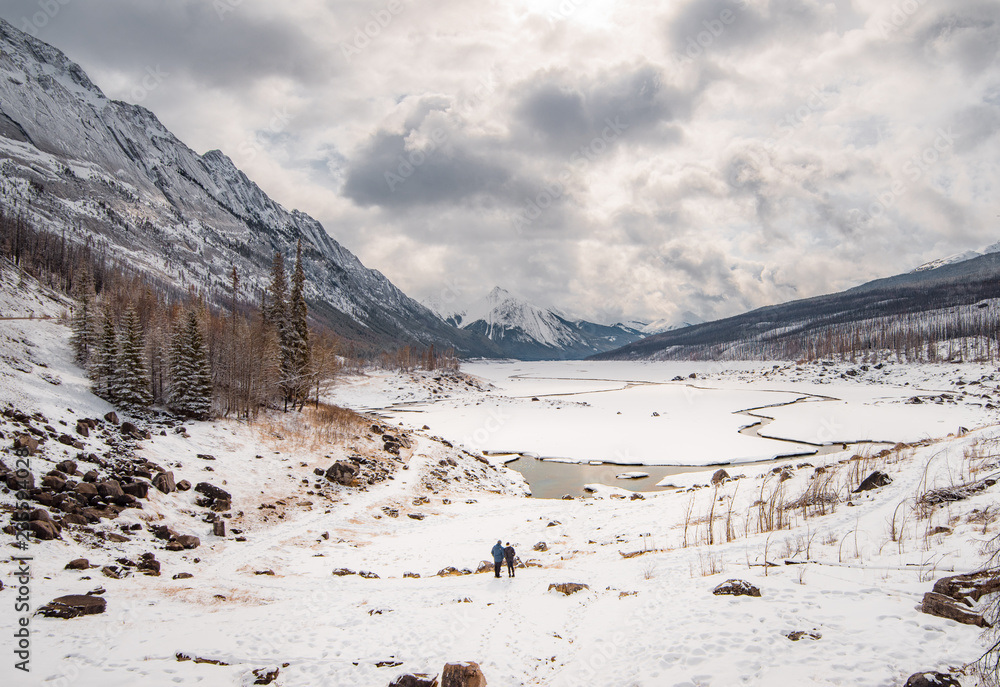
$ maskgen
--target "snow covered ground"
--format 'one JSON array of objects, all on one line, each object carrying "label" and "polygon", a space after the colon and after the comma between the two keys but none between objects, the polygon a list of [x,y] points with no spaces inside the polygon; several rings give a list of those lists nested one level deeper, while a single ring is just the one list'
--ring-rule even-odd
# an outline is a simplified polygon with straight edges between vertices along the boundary
[{"label": "snow covered ground", "polygon": [[[919,612],[921,598],[941,576],[978,567],[983,544],[997,535],[996,486],[946,506],[923,508],[916,501],[927,490],[997,474],[1000,434],[990,400],[997,395],[991,371],[971,366],[847,372],[851,367],[678,364],[469,364],[466,376],[378,374],[345,380],[336,393],[340,402],[360,408],[394,408],[380,413],[411,428],[412,448],[402,450],[392,477],[360,489],[330,485],[312,472],[352,453],[373,454],[380,450],[364,432],[327,446],[309,442],[309,429],[276,417],[252,427],[225,421],[185,424],[189,438],[170,432],[140,443],[137,454],[173,470],[176,478],[222,485],[234,495],[228,536],[216,538],[192,492],[151,493],[144,506],[86,528],[64,527],[61,539],[31,544],[31,610],[57,596],[103,589],[107,612],[69,620],[31,616],[31,674],[15,671],[12,645],[18,548],[0,561],[2,641],[0,684],[111,686],[190,684],[249,685],[253,669],[279,667],[278,685],[386,685],[400,671],[438,672],[446,661],[479,662],[491,685],[901,685],[912,672],[962,666],[982,653],[980,629]],[[878,458],[850,461],[850,452],[727,468],[734,479],[706,488],[713,469],[687,475],[684,489],[631,498],[616,486],[597,486],[594,499],[526,499],[517,473],[488,466],[458,448],[482,428],[488,435],[481,445],[587,460],[634,454],[648,461],[748,460],[785,451],[780,442],[736,434],[754,419],[732,412],[812,395],[838,398],[761,411],[778,418],[765,433],[823,442],[873,438],[911,442]],[[0,322],[4,338],[0,403],[43,414],[53,426],[111,409],[86,391],[86,380],[70,360],[67,329],[54,321]],[[476,571],[497,539],[512,542],[527,565],[512,579],[482,574],[436,575],[449,567]],[[105,577],[100,567],[149,552],[161,562],[161,576]],[[168,552],[147,528],[160,523],[202,539],[197,549]],[[75,449],[48,444],[31,462],[37,479]],[[712,589],[731,577],[759,586],[760,598],[715,596]],[[893,481],[873,491],[851,494],[858,480],[878,468]],[[581,582],[590,588],[564,597],[550,583]],[[831,499],[784,509],[810,489]],[[67,561],[88,557],[90,570],[65,570]],[[819,638],[788,639],[794,631],[814,632]],[[379,576],[332,575],[340,568]],[[15,496],[8,491],[0,499],[8,512]],[[101,448],[93,435],[86,450]]]}]

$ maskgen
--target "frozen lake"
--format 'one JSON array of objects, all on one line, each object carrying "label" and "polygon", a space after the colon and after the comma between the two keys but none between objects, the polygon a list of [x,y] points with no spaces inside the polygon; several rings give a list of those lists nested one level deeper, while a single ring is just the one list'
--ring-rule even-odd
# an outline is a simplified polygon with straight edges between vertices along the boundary
[{"label": "frozen lake", "polygon": [[[922,387],[918,378],[902,378],[871,384],[833,375],[816,366],[806,366],[795,378],[770,376],[772,363],[685,363],[559,362],[482,362],[463,365],[462,371],[479,379],[488,390],[464,389],[430,396],[403,392],[392,400],[383,393],[365,408],[414,428],[428,426],[432,433],[475,452],[529,456],[509,465],[525,474],[535,496],[556,497],[565,493],[580,494],[584,484],[596,482],[636,491],[654,490],[665,477],[708,466],[756,463],[782,458],[879,448],[888,443],[938,437],[990,421],[990,412],[972,404],[906,404],[916,394],[937,394],[943,390]],[[634,469],[638,465],[651,476],[637,480],[618,480],[615,475]],[[362,388],[340,390],[357,403]]]}]

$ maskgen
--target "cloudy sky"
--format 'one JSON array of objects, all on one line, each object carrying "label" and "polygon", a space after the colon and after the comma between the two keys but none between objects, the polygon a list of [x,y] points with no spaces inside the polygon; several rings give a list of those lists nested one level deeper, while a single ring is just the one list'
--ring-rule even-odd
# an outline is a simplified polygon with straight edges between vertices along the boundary
[{"label": "cloudy sky", "polygon": [[1000,241],[1000,4],[993,0],[539,0],[294,0],[4,0],[0,16],[64,50],[109,96],[146,105],[179,137],[200,153],[219,147],[280,203],[315,215],[339,241],[414,297],[462,305],[499,284],[537,303],[596,320],[678,318],[685,310],[709,319],[780,301],[828,292],[912,268],[924,261]]}]

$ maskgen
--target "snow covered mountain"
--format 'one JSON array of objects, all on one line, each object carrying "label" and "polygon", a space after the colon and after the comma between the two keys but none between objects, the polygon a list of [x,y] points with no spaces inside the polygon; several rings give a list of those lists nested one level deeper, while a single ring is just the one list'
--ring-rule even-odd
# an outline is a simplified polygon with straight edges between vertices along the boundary
[{"label": "snow covered mountain", "polygon": [[464,311],[452,313],[438,313],[449,323],[464,330],[481,334],[495,343],[506,356],[527,360],[562,359],[575,359],[614,349],[642,338],[642,332],[622,324],[608,326],[564,317],[554,311],[541,308],[515,296],[500,287],[495,287],[488,295]]},{"label": "snow covered mountain", "polygon": [[945,266],[975,259],[984,255],[1000,252],[1000,241],[989,246],[979,251],[966,251],[930,261],[919,266],[912,271],[919,272],[933,270]]},{"label": "snow covered mountain", "polygon": [[638,321],[628,321],[623,324],[640,332],[645,335],[652,335],[700,324],[706,321],[690,311],[683,311],[679,317],[662,319],[649,323]]},{"label": "snow covered mountain", "polygon": [[407,296],[376,270],[367,269],[354,255],[332,238],[314,218],[273,201],[219,150],[198,155],[166,129],[152,112],[142,107],[108,99],[80,68],[57,50],[0,20],[0,203],[8,211],[23,213],[39,227],[66,234],[69,240],[85,242],[167,285],[185,289],[192,285],[211,293],[228,295],[229,272],[237,266],[245,299],[256,301],[268,278],[268,269],[275,250],[294,257],[296,241],[302,240],[311,314],[350,340],[373,347],[410,343],[452,346],[464,354],[497,355],[496,347],[480,336],[450,327],[429,310]]}]

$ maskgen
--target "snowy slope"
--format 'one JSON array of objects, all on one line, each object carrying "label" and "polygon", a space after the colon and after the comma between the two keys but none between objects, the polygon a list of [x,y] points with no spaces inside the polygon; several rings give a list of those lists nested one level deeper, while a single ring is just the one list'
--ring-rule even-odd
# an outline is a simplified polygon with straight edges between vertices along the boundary
[{"label": "snowy slope", "polygon": [[267,196],[219,150],[198,155],[166,129],[152,112],[142,107],[108,99],[86,74],[62,53],[0,20],[0,197],[7,208],[18,207],[42,227],[94,244],[156,276],[160,281],[186,289],[190,284],[228,295],[228,275],[233,265],[239,269],[245,299],[256,302],[275,250],[293,257],[297,240],[303,239],[308,298],[314,315],[356,341],[374,345],[401,342],[436,343],[483,356],[495,352],[489,342],[451,328],[423,306],[406,296],[380,273],[366,268],[356,257],[331,237],[317,221],[300,211],[289,211]]},{"label": "snowy slope", "polygon": [[497,344],[506,356],[526,360],[549,359],[574,359],[613,349],[642,338],[640,332],[623,324],[608,326],[566,318],[551,310],[543,309],[515,296],[499,286],[466,310],[452,313],[440,313],[446,321],[465,330],[481,334]]}]

